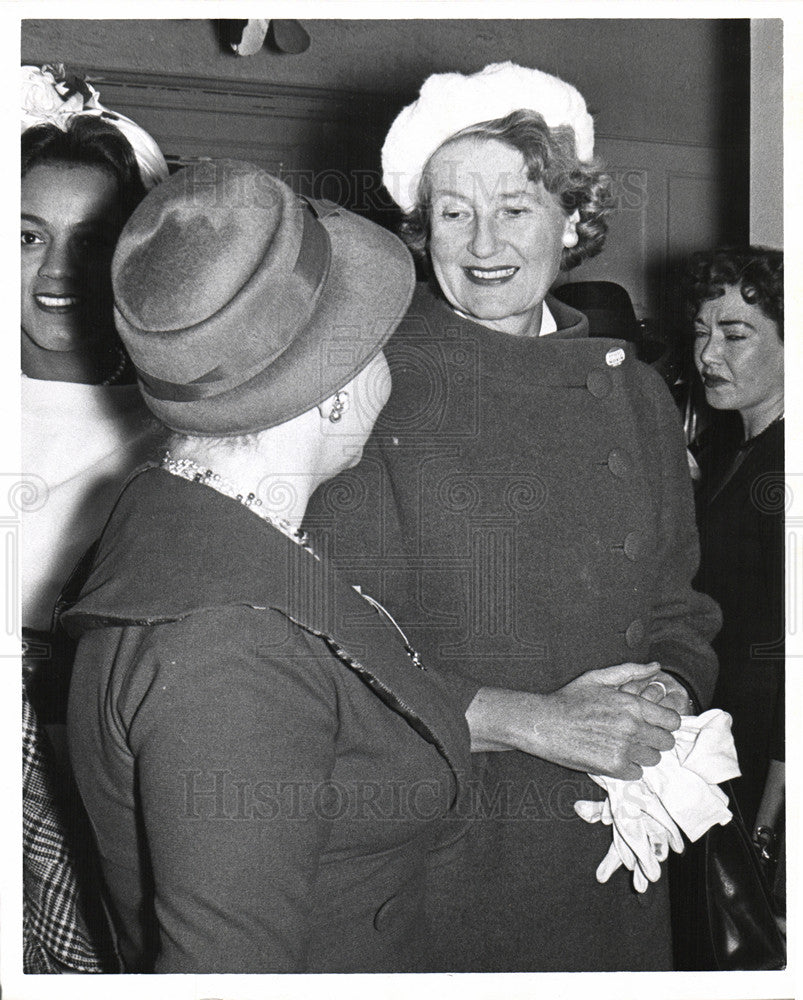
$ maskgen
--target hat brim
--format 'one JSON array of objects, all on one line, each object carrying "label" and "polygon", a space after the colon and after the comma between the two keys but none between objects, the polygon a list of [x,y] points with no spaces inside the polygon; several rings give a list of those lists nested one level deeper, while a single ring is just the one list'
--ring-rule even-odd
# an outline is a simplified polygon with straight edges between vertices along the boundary
[{"label": "hat brim", "polygon": [[178,432],[216,436],[231,436],[259,431],[288,421],[322,402],[353,379],[385,345],[408,309],[415,286],[415,271],[411,256],[402,243],[388,231],[334,205],[329,213],[321,212],[318,217],[330,236],[332,254],[329,274],[312,317],[283,354],[247,382],[219,396],[186,402],[155,399],[142,387],[148,408],[168,427]]}]

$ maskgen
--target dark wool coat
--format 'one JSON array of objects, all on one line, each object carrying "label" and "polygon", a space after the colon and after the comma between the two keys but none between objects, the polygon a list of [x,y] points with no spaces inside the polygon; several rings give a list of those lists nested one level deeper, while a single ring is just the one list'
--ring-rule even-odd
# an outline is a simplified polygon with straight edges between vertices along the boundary
[{"label": "dark wool coat", "polygon": [[123,492],[102,537],[92,573],[65,624],[81,634],[71,688],[68,723],[71,761],[95,831],[126,971],[217,973],[408,971],[418,969],[427,950],[424,893],[431,867],[459,841],[464,824],[452,818],[461,775],[470,766],[466,722],[431,674],[414,666],[395,630],[321,562],[235,501],[212,490],[152,468],[136,476]]},{"label": "dark wool coat", "polygon": [[[398,613],[411,639],[452,678],[454,694],[464,709],[482,684],[549,693],[590,669],[628,662],[658,661],[686,684],[700,707],[708,703],[717,673],[710,642],[720,620],[714,603],[690,588],[699,557],[691,488],[679,421],[671,398],[657,374],[634,359],[630,343],[588,338],[584,316],[549,299],[559,332],[539,338],[509,336],[460,318],[423,285],[388,348],[394,390],[361,465],[322,488],[309,513],[308,526],[327,541],[346,579],[359,579]],[[611,843],[610,828],[587,825],[574,814],[573,802],[601,795],[588,777],[517,751],[475,756],[470,854],[432,880],[429,904],[444,959],[441,968],[482,971],[661,969],[671,964],[666,877],[641,896],[632,891],[630,874],[620,869],[606,885],[597,884],[595,870]]]},{"label": "dark wool coat", "polygon": [[752,828],[763,791],[770,759],[784,760],[784,423],[779,420],[746,444],[740,444],[741,426],[737,440],[728,440],[716,425],[705,437],[699,459],[703,478],[697,500],[702,560],[697,585],[717,600],[723,611],[723,626],[714,643],[721,664],[714,703],[731,714],[742,776],[732,782],[745,822]]}]

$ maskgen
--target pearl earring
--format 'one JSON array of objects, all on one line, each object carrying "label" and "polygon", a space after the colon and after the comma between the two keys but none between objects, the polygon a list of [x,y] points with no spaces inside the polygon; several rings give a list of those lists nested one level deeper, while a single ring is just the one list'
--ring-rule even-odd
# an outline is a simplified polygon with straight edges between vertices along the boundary
[{"label": "pearl earring", "polygon": [[335,395],[332,409],[329,415],[330,422],[335,423],[340,420],[345,409],[347,396],[344,392],[341,399],[341,393],[339,390]]}]

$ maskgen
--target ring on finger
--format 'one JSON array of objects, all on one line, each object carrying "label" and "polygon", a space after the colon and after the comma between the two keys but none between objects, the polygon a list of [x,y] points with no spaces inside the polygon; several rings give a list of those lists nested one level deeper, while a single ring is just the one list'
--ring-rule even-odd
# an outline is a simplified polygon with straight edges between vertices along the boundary
[{"label": "ring on finger", "polygon": [[668,694],[667,689],[665,685],[662,681],[658,680],[652,680],[646,687],[656,686],[660,687],[662,692],[661,699],[665,698]]}]

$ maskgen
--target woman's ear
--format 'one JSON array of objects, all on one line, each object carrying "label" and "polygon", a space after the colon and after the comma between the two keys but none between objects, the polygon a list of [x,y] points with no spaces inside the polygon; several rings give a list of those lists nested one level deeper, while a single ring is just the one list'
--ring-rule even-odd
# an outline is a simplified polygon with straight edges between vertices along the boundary
[{"label": "woman's ear", "polygon": [[579,236],[577,232],[577,226],[580,220],[579,215],[579,210],[575,210],[566,220],[562,240],[563,246],[568,249],[576,246],[579,241]]}]

